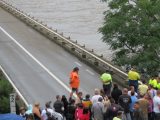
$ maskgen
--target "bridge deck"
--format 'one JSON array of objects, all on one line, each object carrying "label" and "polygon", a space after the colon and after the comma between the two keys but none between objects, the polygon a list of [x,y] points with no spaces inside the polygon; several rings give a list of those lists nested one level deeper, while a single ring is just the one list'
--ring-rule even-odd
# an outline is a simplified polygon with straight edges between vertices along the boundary
[{"label": "bridge deck", "polygon": [[100,88],[101,84],[99,80],[99,75],[91,68],[83,63],[60,47],[55,44],[22,22],[5,11],[0,8],[0,23],[0,63],[18,88],[25,97],[28,103],[32,103],[38,101],[42,104],[49,100],[53,100],[57,94],[64,95],[62,94],[69,95],[68,87],[69,88],[68,82],[69,84],[69,72],[74,66],[78,66],[80,69],[80,75],[81,83],[80,88],[84,93],[88,93],[93,94],[94,88]]}]

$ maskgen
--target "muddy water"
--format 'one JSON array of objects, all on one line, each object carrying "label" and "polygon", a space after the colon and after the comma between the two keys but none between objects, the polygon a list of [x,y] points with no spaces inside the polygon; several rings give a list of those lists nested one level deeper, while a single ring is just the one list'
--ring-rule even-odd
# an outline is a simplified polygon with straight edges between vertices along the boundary
[{"label": "muddy water", "polygon": [[79,44],[84,45],[85,43],[86,48],[90,49],[94,49],[94,50],[98,55],[102,54],[108,59],[112,58],[111,57],[111,52],[106,44],[102,42],[101,37],[103,36],[99,33],[98,32],[98,28],[102,25],[103,21],[103,12],[107,9],[107,5],[99,0],[4,0],[8,2],[9,2],[18,8],[31,15],[43,21],[53,28],[53,29],[57,29],[59,33],[63,32],[64,35],[68,37],[69,35],[73,40],[77,40]]}]

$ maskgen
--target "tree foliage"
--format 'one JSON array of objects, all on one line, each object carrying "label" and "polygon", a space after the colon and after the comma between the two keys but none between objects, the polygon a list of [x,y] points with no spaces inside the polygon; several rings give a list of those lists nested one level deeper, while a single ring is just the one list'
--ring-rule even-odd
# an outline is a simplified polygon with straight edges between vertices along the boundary
[{"label": "tree foliage", "polygon": [[13,90],[12,86],[11,85],[8,81],[9,80],[6,80],[4,76],[3,76],[1,72],[0,73],[0,113],[9,113],[10,111],[10,106],[9,95]]},{"label": "tree foliage", "polygon": [[103,41],[110,45],[110,47],[114,52],[113,60],[116,64],[121,65],[125,65],[127,64],[139,66],[140,68],[144,68],[151,74],[158,70],[159,70],[160,66],[160,0],[103,0],[107,2],[109,9],[104,13],[105,15],[105,21],[103,26],[99,30],[103,35],[102,40],[103,38]]}]

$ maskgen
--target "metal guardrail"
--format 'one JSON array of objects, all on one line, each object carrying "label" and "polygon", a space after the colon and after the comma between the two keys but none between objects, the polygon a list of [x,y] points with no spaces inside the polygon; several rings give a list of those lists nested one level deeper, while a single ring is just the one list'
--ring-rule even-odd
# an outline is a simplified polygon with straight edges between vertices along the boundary
[{"label": "metal guardrail", "polygon": [[50,27],[49,27],[41,21],[38,21],[38,19],[34,18],[20,10],[2,0],[0,2],[0,6],[24,22],[29,25],[36,30],[48,38],[61,46],[81,59],[81,60],[86,62],[100,72],[104,72],[107,69],[113,72],[113,76],[114,80],[124,86],[125,82],[127,79],[127,74],[117,66],[114,65],[110,62],[103,58],[103,56],[99,56],[93,52],[93,50],[91,50],[91,51],[86,49],[85,46],[79,46],[81,45],[77,44],[77,41],[73,41],[68,38],[64,37],[63,34],[61,34],[57,33],[57,30],[54,30]]}]

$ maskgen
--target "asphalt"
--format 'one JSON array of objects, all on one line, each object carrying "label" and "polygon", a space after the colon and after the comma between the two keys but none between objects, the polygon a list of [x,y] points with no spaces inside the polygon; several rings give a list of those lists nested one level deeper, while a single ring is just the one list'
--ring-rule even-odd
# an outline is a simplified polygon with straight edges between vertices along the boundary
[{"label": "asphalt", "polygon": [[85,94],[89,93],[89,94],[93,95],[95,88],[100,88],[102,87],[101,83],[99,79],[99,74],[91,68],[69,53],[62,48],[46,38],[33,29],[22,22],[7,12],[0,8],[0,28],[1,26],[0,33],[0,63],[12,80],[16,86],[20,91],[27,101],[27,102],[32,104],[38,101],[43,106],[45,102],[50,101],[54,101],[57,94],[62,95],[66,95],[68,98],[69,92],[68,90],[69,86],[69,75],[71,70],[76,66],[80,68],[79,74],[81,83],[80,86],[80,90]]}]

